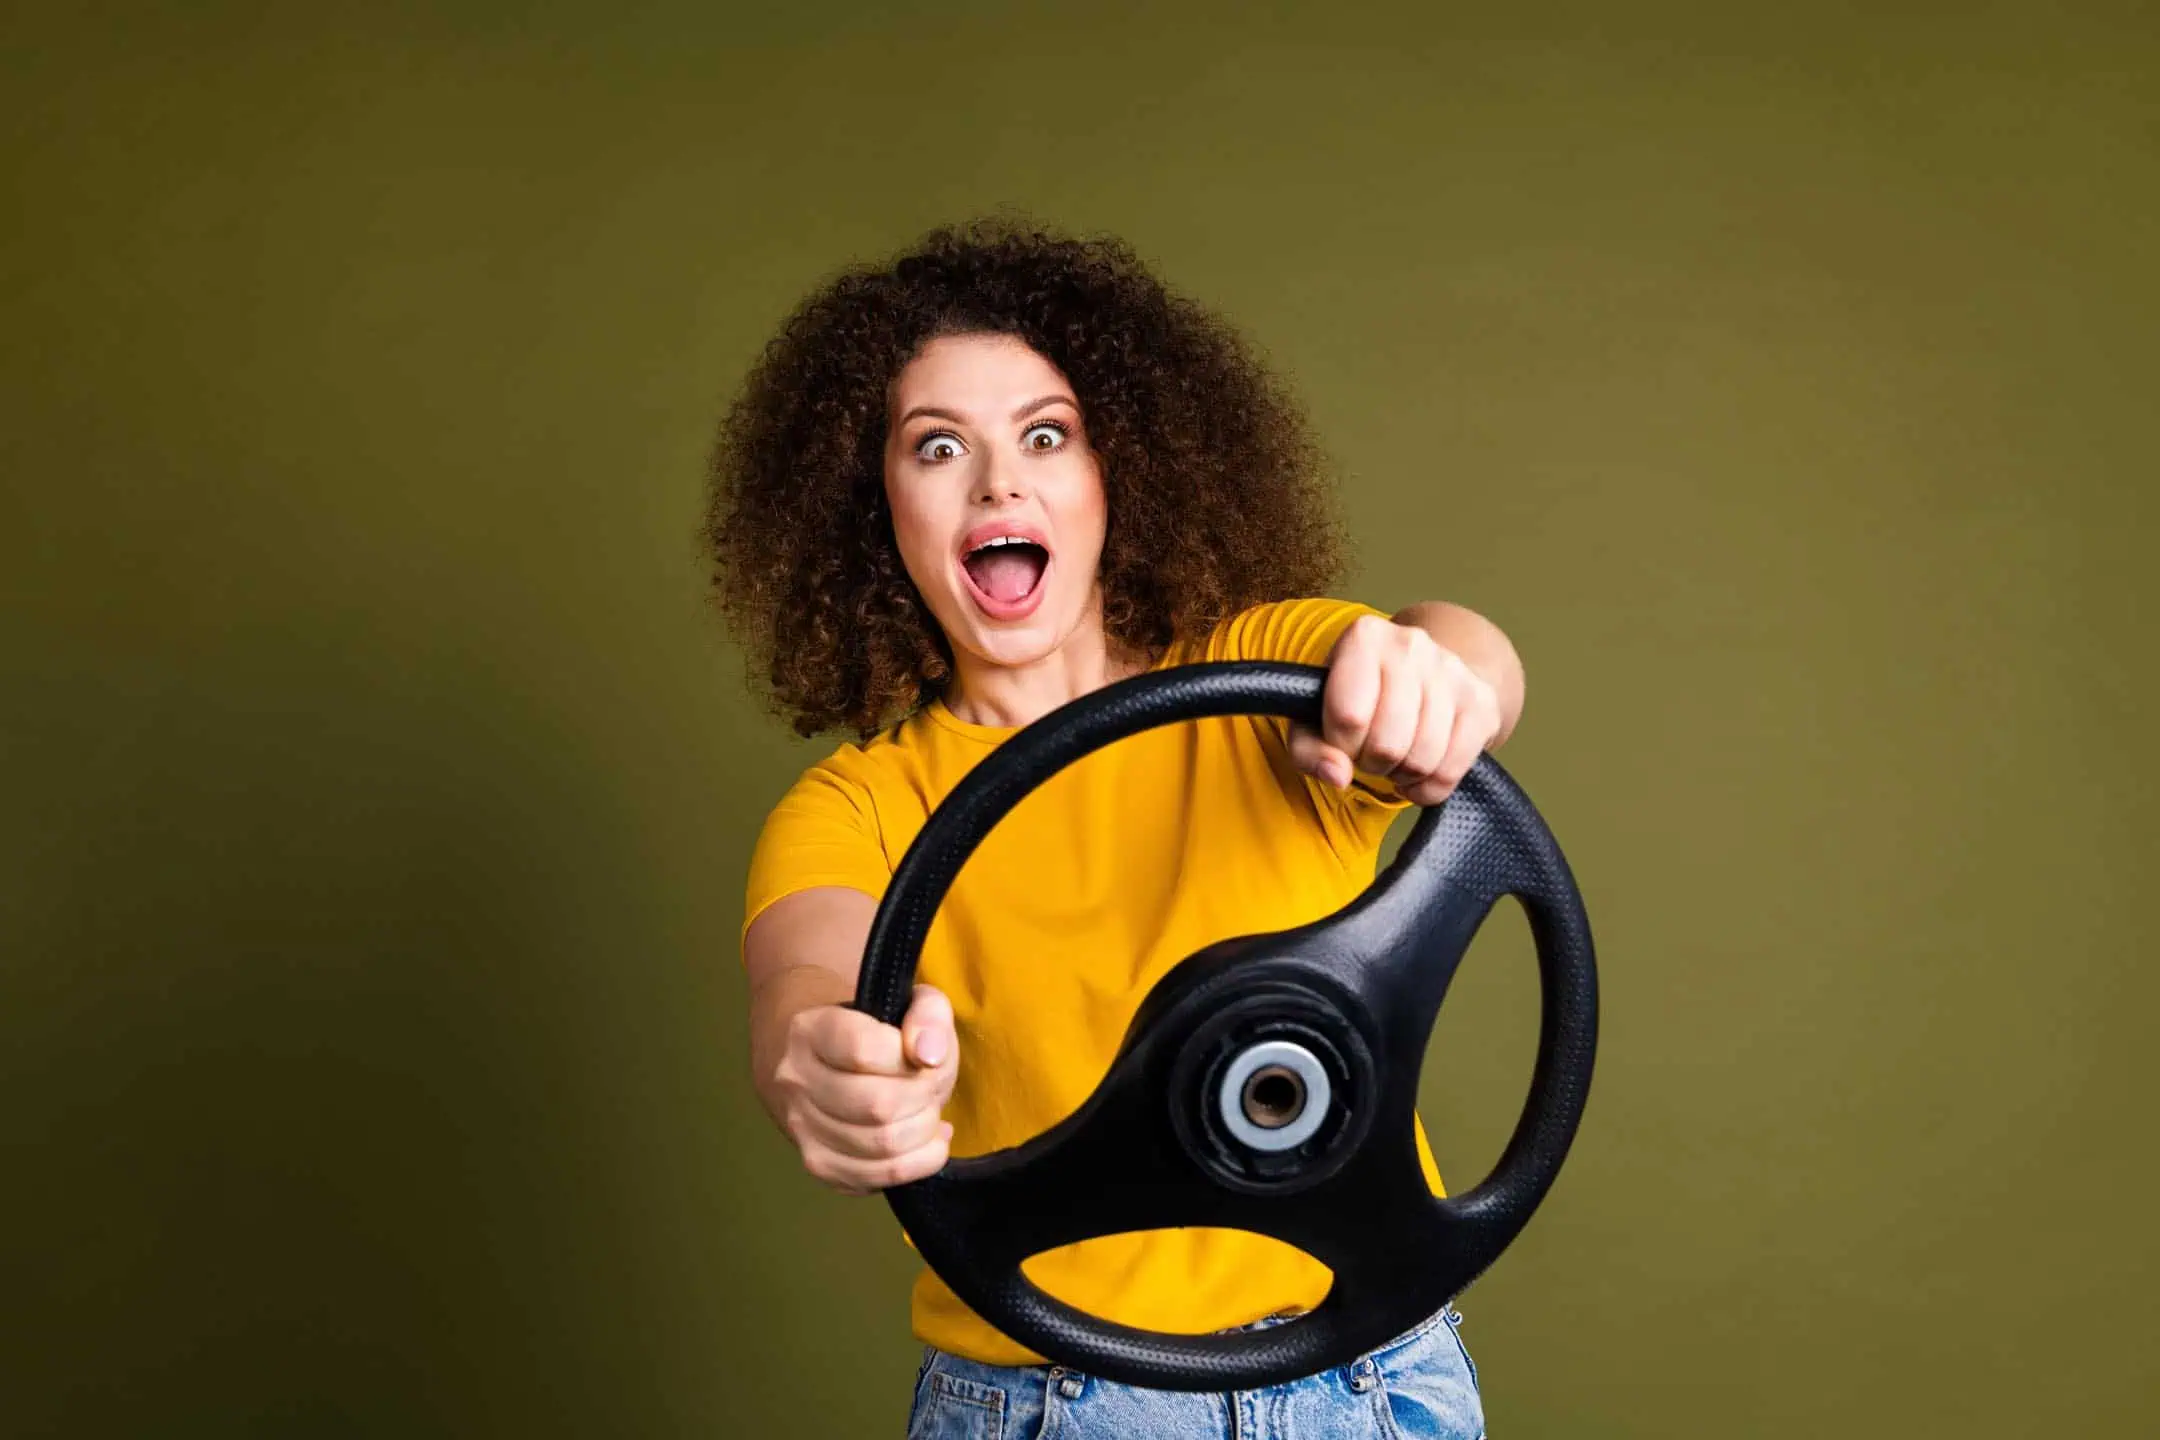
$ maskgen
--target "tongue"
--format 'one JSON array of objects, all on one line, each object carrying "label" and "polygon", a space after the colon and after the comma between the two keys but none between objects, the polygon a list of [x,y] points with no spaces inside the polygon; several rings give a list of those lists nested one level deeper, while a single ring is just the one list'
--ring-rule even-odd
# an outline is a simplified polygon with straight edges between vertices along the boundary
[{"label": "tongue", "polygon": [[1044,564],[1042,552],[1034,547],[1014,545],[979,552],[968,558],[967,567],[976,584],[993,599],[1002,603],[1016,602],[1031,593],[1041,575]]}]

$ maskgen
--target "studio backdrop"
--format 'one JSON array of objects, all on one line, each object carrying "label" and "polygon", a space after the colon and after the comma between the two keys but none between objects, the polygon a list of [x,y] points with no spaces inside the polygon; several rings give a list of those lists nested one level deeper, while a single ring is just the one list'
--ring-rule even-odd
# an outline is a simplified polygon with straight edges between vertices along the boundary
[{"label": "studio backdrop", "polygon": [[[2160,36],[2137,8],[1092,4],[548,5],[83,7],[11,14],[0,47],[0,974],[0,1431],[26,1436],[897,1436],[919,1352],[906,1331],[912,1257],[885,1207],[811,1182],[750,1091],[737,939],[748,850],[769,805],[825,749],[769,717],[715,614],[697,534],[715,425],[788,308],[835,269],[985,212],[1126,238],[1173,285],[1230,315],[1299,393],[1329,454],[1356,558],[1342,593],[1384,607],[1449,598],[1498,620],[1525,657],[1529,703],[1505,757],[1568,850],[1600,944],[1605,1031],[1585,1128],[1547,1206],[1461,1306],[1495,1437],[2134,1435],[2152,1423],[2155,776],[2153,338],[2160,333]],[[1465,1183],[1497,1157],[1528,1078],[1538,1012],[1526,925],[1504,909],[1477,943],[1432,1041],[1423,1101],[1442,1168]]]}]

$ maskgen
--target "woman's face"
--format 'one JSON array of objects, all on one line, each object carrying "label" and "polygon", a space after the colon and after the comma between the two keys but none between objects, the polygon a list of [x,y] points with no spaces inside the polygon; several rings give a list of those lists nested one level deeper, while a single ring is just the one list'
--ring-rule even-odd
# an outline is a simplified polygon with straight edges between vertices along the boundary
[{"label": "woman's face", "polygon": [[907,570],[963,665],[968,657],[1006,668],[1029,665],[1057,651],[1083,625],[1100,627],[1098,568],[1106,531],[1106,505],[1101,475],[1071,386],[1056,367],[1020,339],[1000,335],[963,335],[932,340],[904,369],[894,386],[884,463],[886,490],[898,544]]}]

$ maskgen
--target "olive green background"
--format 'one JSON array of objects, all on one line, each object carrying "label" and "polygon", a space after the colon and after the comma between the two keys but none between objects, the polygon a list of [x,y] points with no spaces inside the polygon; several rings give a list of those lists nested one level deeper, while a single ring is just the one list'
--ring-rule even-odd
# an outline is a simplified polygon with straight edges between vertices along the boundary
[{"label": "olive green background", "polygon": [[[750,1098],[735,943],[746,852],[766,806],[817,753],[762,713],[704,596],[695,536],[710,432],[776,319],[830,268],[995,206],[1132,239],[1171,281],[1232,313],[1301,389],[1342,474],[1363,599],[1456,598],[1498,618],[1528,658],[1530,704],[1508,758],[1570,851],[1600,938],[1607,1025],[1587,1127],[1548,1207],[1464,1306],[1496,1436],[2143,1435],[2154,1412],[2155,801],[2154,348],[2160,322],[2160,40],[2150,7],[955,5],[467,5],[83,7],[5,21],[0,603],[0,1429],[13,1436],[898,1435],[913,1371],[906,1254],[883,1207],[818,1191]],[[1460,1185],[1497,1153],[1528,1073],[1536,1006],[1523,925],[1510,911],[1481,940],[1437,1035],[1426,1087],[1441,1160]]]}]

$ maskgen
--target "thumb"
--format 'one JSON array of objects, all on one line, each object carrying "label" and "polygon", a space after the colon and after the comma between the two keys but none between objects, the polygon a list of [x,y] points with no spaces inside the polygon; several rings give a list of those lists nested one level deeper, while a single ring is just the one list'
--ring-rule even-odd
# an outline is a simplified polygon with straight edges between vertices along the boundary
[{"label": "thumb", "polygon": [[902,1023],[907,1053],[917,1065],[934,1069],[951,1058],[957,1049],[954,1017],[950,1001],[940,990],[928,985],[917,985],[913,993],[913,999]]},{"label": "thumb", "polygon": [[1290,732],[1289,751],[1292,762],[1297,768],[1338,789],[1348,786],[1353,776],[1353,766],[1350,757],[1340,749],[1328,743],[1315,731],[1302,725],[1293,725]]}]

